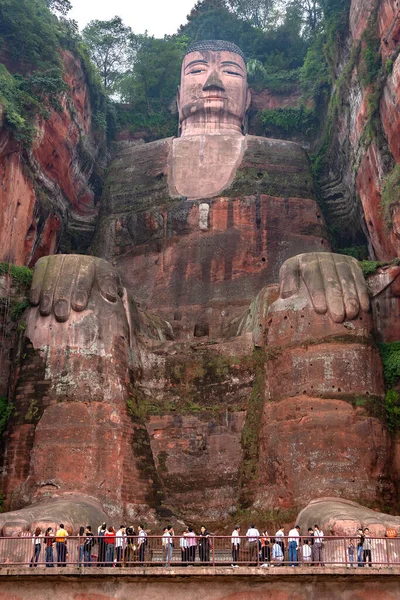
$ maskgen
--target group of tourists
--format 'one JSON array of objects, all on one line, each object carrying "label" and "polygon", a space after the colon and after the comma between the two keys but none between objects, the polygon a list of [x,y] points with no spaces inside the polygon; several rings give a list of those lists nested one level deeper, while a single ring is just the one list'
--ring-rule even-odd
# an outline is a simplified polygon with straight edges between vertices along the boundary
[{"label": "group of tourists", "polygon": [[[283,525],[271,537],[265,529],[260,532],[253,523],[243,537],[240,526],[236,526],[231,535],[232,567],[237,567],[239,563],[272,567],[287,564],[293,567],[303,563],[318,566],[324,566],[324,534],[317,524],[308,528],[307,534],[302,536],[298,524],[286,534]],[[88,566],[96,562],[96,566],[130,566],[136,563],[144,563],[149,560],[147,550],[149,539],[143,525],[139,525],[136,532],[134,526],[128,527],[121,525],[117,531],[111,526],[101,523],[94,537],[91,526],[81,527],[78,535],[74,542],[76,557],[71,563]],[[170,525],[164,528],[161,539],[162,562],[167,567],[171,565],[175,548],[179,538],[180,561],[185,567],[195,562],[198,554],[198,562],[204,565],[210,562],[210,553],[214,548],[215,536],[202,526],[198,535],[189,526],[179,536],[175,537],[174,528]],[[53,527],[48,527],[43,535],[41,529],[37,527],[32,538],[33,549],[30,566],[37,567],[43,544],[45,551],[45,563],[47,567],[66,566],[68,554],[67,538],[68,534],[62,522],[54,533]],[[347,541],[348,563],[352,566],[372,566],[371,547],[371,536],[368,528],[359,529],[354,538]],[[156,545],[152,545],[152,553],[157,550]],[[97,543],[96,554],[92,551]]]}]

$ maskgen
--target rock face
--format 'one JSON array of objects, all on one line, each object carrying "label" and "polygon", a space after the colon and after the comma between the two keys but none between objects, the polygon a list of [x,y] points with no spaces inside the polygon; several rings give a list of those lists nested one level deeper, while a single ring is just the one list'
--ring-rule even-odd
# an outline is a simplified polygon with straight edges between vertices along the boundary
[{"label": "rock face", "polygon": [[[340,105],[337,121],[333,123],[335,134],[329,141],[330,147],[327,157],[327,165],[322,178],[322,193],[326,206],[327,215],[335,222],[338,240],[361,240],[364,231],[368,240],[370,253],[379,260],[389,260],[399,254],[399,233],[396,195],[390,199],[385,218],[381,205],[382,192],[400,157],[398,137],[400,123],[399,92],[400,57],[398,53],[399,15],[397,4],[390,0],[383,0],[377,3],[372,1],[352,0],[350,11],[350,36],[346,43],[342,44],[337,76],[343,76],[335,91]],[[365,75],[366,69],[364,58],[367,45],[374,44],[378,42],[380,58],[383,66],[371,85]],[[376,109],[372,108],[377,101]]]},{"label": "rock face", "polygon": [[92,123],[92,113],[88,87],[80,62],[68,51],[63,51],[62,56],[69,91],[62,99],[62,110],[58,112],[52,110],[49,119],[38,122],[38,132],[31,151],[24,150],[5,129],[0,129],[0,229],[3,233],[0,242],[0,261],[8,261],[17,264],[33,265],[42,256],[55,253],[62,244],[70,249],[87,247],[93,233],[94,223],[97,212],[96,205],[97,200],[94,185],[96,173],[101,173],[105,150],[103,133],[95,133]]},{"label": "rock face", "polygon": [[[341,324],[315,312],[303,282],[296,297],[279,298],[279,271],[285,260],[301,253],[329,252],[328,232],[315,198],[309,162],[303,147],[291,142],[235,134],[220,144],[227,159],[220,181],[201,181],[200,194],[190,194],[203,167],[184,160],[183,147],[192,147],[200,164],[204,149],[218,146],[204,135],[139,144],[126,143],[110,165],[91,253],[109,261],[123,283],[112,296],[111,278],[104,277],[106,294],[98,277],[86,292],[78,272],[58,271],[56,289],[48,287],[51,269],[28,317],[15,382],[10,388],[15,407],[9,421],[1,474],[6,509],[14,511],[0,520],[4,533],[59,518],[52,501],[72,502],[71,528],[82,518],[143,518],[152,526],[162,517],[174,516],[196,525],[203,521],[218,528],[242,507],[268,511],[302,506],[317,496],[336,496],[372,504],[393,503],[400,475],[398,443],[391,438],[382,420],[383,380],[382,367],[374,336],[381,341],[398,341],[400,332],[392,319],[400,313],[399,266],[380,270],[370,281],[373,309]],[[0,259],[29,264],[64,247],[66,255],[89,245],[97,213],[93,173],[96,137],[92,130],[90,102],[81,67],[67,51],[63,56],[71,94],[64,98],[64,110],[43,123],[31,152],[24,151],[3,131],[0,138],[0,218],[7,235],[0,239]],[[382,260],[395,257],[399,248],[396,203],[388,209],[392,226],[383,221],[380,192],[398,160],[400,55],[396,55],[397,23],[390,0],[381,1],[374,26],[382,40],[382,57],[394,61],[381,84],[379,133],[371,134],[370,89],[360,78],[362,50],[342,57],[338,68],[342,73],[347,59],[355,62],[348,70],[349,105],[340,112],[331,149],[332,159],[321,183],[328,215],[354,241],[366,234],[373,254]],[[371,24],[372,3],[353,0],[350,17],[351,43],[356,46]],[[77,293],[71,315],[55,314],[71,302],[67,293],[75,284]],[[38,502],[39,509],[32,512],[26,505]]]}]

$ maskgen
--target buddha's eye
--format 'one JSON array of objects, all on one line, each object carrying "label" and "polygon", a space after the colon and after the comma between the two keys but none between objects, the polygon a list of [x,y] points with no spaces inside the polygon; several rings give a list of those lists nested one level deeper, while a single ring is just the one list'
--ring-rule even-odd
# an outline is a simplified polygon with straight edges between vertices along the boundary
[{"label": "buddha's eye", "polygon": [[240,73],[228,70],[224,70],[224,74],[225,72],[226,74],[240,77],[244,77]]},{"label": "buddha's eye", "polygon": [[196,69],[191,71],[190,70],[189,74],[199,74],[205,72],[205,70],[203,69]]}]

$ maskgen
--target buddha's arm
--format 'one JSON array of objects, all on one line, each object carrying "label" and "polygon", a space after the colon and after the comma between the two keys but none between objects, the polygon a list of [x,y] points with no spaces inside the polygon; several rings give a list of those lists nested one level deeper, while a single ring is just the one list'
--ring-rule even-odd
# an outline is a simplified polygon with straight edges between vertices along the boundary
[{"label": "buddha's arm", "polygon": [[298,295],[303,281],[316,312],[320,314],[328,313],[334,322],[339,323],[345,320],[356,318],[360,311],[368,311],[370,304],[366,283],[358,261],[350,256],[332,253],[305,253],[289,259],[282,265],[280,272],[280,298],[285,299]]}]

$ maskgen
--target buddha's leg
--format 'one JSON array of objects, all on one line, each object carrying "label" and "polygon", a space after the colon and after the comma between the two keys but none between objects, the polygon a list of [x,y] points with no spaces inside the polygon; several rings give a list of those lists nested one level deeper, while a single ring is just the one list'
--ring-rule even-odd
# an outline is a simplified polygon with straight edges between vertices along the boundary
[{"label": "buddha's leg", "polygon": [[[110,301],[103,297],[95,281],[85,310],[71,310],[67,321],[61,323],[42,303],[30,309],[20,371],[16,387],[13,415],[10,420],[2,479],[3,492],[6,497],[5,507],[9,510],[19,509],[34,502],[44,502],[50,498],[70,499],[77,503],[96,500],[109,516],[136,515],[144,508],[148,511],[146,496],[149,484],[141,480],[139,467],[133,451],[135,430],[127,411],[130,378],[129,361],[129,344],[130,332],[122,298],[118,295]],[[34,520],[51,520],[52,510],[45,504],[44,512],[38,509]],[[11,521],[32,519],[31,507],[24,518],[22,513],[12,516]],[[7,522],[8,516],[3,513],[0,523]],[[63,290],[55,289],[54,294],[65,295]],[[94,259],[97,268],[105,262]],[[58,284],[62,286],[61,271]],[[80,283],[75,281],[78,292]]]},{"label": "buddha's leg", "polygon": [[303,506],[312,499],[325,496],[336,496],[366,502],[374,502],[379,495],[381,482],[384,477],[390,442],[384,424],[377,416],[383,393],[383,381],[380,357],[372,337],[372,319],[370,313],[362,312],[353,320],[335,324],[328,315],[317,314],[311,304],[307,293],[302,283],[299,294],[286,300],[280,299],[271,305],[268,312],[266,341],[267,363],[267,389],[260,435],[260,468],[259,505],[266,508]]}]

